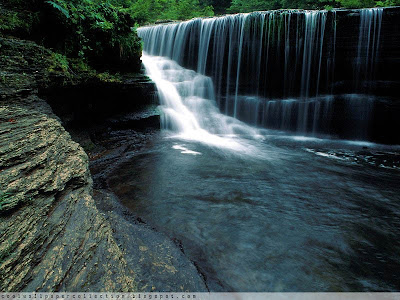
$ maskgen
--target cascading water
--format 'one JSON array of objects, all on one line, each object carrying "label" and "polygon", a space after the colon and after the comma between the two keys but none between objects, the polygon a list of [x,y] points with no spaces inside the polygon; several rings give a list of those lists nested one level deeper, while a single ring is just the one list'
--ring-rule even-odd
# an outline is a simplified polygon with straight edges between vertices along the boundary
[{"label": "cascading water", "polygon": [[142,61],[146,69],[147,73],[156,84],[159,95],[161,107],[163,112],[161,122],[163,128],[168,129],[176,133],[181,138],[203,142],[212,145],[220,147],[225,147],[250,154],[254,150],[248,145],[244,144],[242,140],[237,139],[236,135],[254,137],[258,135],[257,130],[248,126],[234,118],[221,114],[216,105],[213,85],[211,79],[194,71],[186,69],[180,66],[174,61],[164,57],[150,56],[143,52]]},{"label": "cascading water", "polygon": [[[320,69],[322,62],[325,27],[327,11],[292,11],[280,11],[258,12],[250,14],[241,14],[209,19],[199,19],[173,24],[145,27],[140,28],[138,32],[144,43],[144,49],[149,55],[166,56],[176,61],[182,66],[196,70],[200,73],[212,76],[218,99],[229,98],[237,99],[239,94],[249,94],[261,96],[268,96],[273,85],[275,91],[284,92],[288,95],[297,95],[300,90],[302,96],[307,97],[311,94],[316,94],[319,74],[311,71]],[[236,100],[227,110],[233,112]],[[277,77],[276,70],[281,71]]]},{"label": "cascading water", "polygon": [[383,9],[381,8],[377,8],[373,9],[363,10],[360,13],[360,21],[357,54],[355,61],[355,90],[363,90],[362,82],[366,82],[367,88],[371,85],[371,82],[374,78],[376,60],[377,60],[379,52],[380,39]]},{"label": "cascading water", "polygon": [[[292,131],[302,134],[331,135],[347,138],[369,139],[368,124],[357,110],[349,109],[338,114],[341,110],[353,107],[355,101],[362,112],[371,108],[371,97],[362,95],[345,96],[360,92],[359,86],[372,79],[380,47],[380,35],[383,9],[363,9],[358,11],[360,15],[360,22],[358,34],[358,45],[353,56],[355,62],[353,68],[353,88],[340,93],[340,97],[335,97],[335,84],[341,80],[335,72],[338,59],[336,51],[337,33],[336,19],[340,11],[306,11],[292,10],[259,12],[204,19],[196,19],[184,22],[138,28],[138,33],[144,43],[144,50],[148,55],[168,57],[183,67],[194,70],[198,73],[210,77],[215,93],[215,100],[220,109],[226,114],[256,126]],[[364,126],[363,130],[352,130],[360,127]],[[373,119],[373,111],[369,114]],[[339,122],[345,123],[342,127]]]}]

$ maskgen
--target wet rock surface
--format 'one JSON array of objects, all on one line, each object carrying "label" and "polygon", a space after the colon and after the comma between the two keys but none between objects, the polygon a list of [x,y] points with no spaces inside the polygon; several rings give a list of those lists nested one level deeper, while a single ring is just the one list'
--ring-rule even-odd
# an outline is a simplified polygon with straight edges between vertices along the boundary
[{"label": "wet rock surface", "polygon": [[194,264],[189,261],[181,250],[169,239],[163,234],[156,231],[147,225],[121,205],[115,195],[107,190],[101,189],[94,191],[94,198],[99,209],[104,213],[112,228],[114,237],[119,246],[125,254],[128,264],[132,266],[137,277],[139,290],[152,291],[191,291],[206,292],[207,289]]},{"label": "wet rock surface", "polygon": [[362,165],[377,168],[383,168],[395,170],[400,170],[400,153],[395,151],[383,151],[365,148],[365,149],[361,151],[357,151],[349,149],[335,149],[317,148],[315,149],[305,148],[305,151],[313,153],[317,155],[348,162],[348,163]]},{"label": "wet rock surface", "polygon": [[196,263],[189,261],[182,249],[174,240],[145,223],[139,216],[122,205],[117,197],[109,187],[109,178],[120,166],[128,163],[132,158],[148,149],[159,135],[159,129],[158,111],[151,106],[136,112],[120,115],[105,121],[105,127],[93,127],[89,129],[90,134],[74,134],[74,139],[80,139],[81,144],[91,144],[92,146],[89,152],[91,174],[94,181],[94,190],[93,197],[97,207],[106,217],[113,231],[113,235],[119,246],[126,254],[126,258],[129,264],[133,266],[134,271],[138,278],[143,278],[138,283],[139,289],[150,291],[207,291],[208,289],[198,268]]},{"label": "wet rock surface", "polygon": [[[57,85],[58,79],[62,80],[62,74],[51,74],[47,71],[49,51],[31,42],[1,38],[2,54],[0,58],[0,67],[2,78],[0,82],[0,270],[0,291],[7,291],[157,291],[205,291],[206,287],[193,264],[184,256],[171,240],[136,221],[119,208],[118,200],[106,190],[99,189],[93,194],[93,183],[89,168],[89,158],[83,149],[61,125],[61,120],[44,100],[38,96],[38,90],[47,85],[52,76],[51,84]],[[145,141],[152,133],[147,131],[134,133],[131,129],[114,132],[107,124],[105,133],[110,133],[108,142],[103,140],[103,136],[91,139],[90,132],[80,132],[77,128],[73,138],[90,142],[94,169],[98,165],[103,177],[108,173],[101,166],[117,164],[128,150],[136,149],[138,141]],[[113,146],[107,148],[107,142]]]}]

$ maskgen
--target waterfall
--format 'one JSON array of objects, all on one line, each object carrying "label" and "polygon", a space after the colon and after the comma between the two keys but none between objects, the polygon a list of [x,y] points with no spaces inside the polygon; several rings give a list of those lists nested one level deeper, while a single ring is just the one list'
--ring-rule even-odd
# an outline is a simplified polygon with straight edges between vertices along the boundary
[{"label": "waterfall", "polygon": [[259,135],[257,130],[231,117],[221,114],[215,102],[215,97],[213,84],[211,78],[198,73],[192,70],[185,69],[172,60],[164,57],[150,56],[143,52],[142,61],[148,75],[155,83],[157,87],[162,111],[161,120],[162,127],[176,133],[180,138],[202,142],[215,146],[232,149],[247,154],[253,153],[252,147],[246,144],[242,140],[235,138],[239,136],[256,137]]},{"label": "waterfall", "polygon": [[[300,105],[299,113],[303,116],[299,116],[298,120],[299,122],[297,128],[300,132],[307,132],[308,123],[309,103],[311,73],[313,66],[315,66],[314,71],[317,71],[315,94],[318,94],[319,83],[320,79],[320,74],[324,36],[326,17],[326,12],[304,12],[305,19],[303,60],[301,82],[301,92],[300,94],[303,101]],[[319,102],[316,102],[314,109],[318,114],[317,109]]]},{"label": "waterfall", "polygon": [[357,51],[357,55],[355,61],[355,88],[358,92],[366,87],[360,86],[363,82],[367,85],[367,89],[369,88],[374,77],[376,60],[377,60],[379,52],[381,28],[382,24],[382,20],[383,8],[376,8],[372,9],[365,9],[360,11],[360,17],[359,34]]},{"label": "waterfall", "polygon": [[[165,56],[170,58],[185,67],[195,70],[201,74],[211,76],[216,88],[216,95],[218,103],[225,102],[225,112],[237,117],[238,97],[242,94],[249,94],[261,97],[267,97],[273,93],[272,88],[282,94],[294,96],[300,89],[302,96],[307,97],[318,93],[320,72],[320,66],[323,62],[325,26],[327,11],[305,11],[289,10],[281,11],[258,12],[249,14],[240,14],[208,19],[196,19],[179,23],[155,26],[141,27],[138,32],[144,43],[144,51],[150,55]],[[292,36],[295,23],[297,28],[296,36]],[[296,48],[290,46],[292,41],[296,43]],[[276,75],[276,69],[281,71]]]},{"label": "waterfall", "polygon": [[[362,106],[361,111],[371,111],[371,97],[345,96],[359,92],[362,85],[373,79],[375,64],[379,54],[383,9],[375,8],[358,10],[360,15],[358,31],[358,41],[354,58],[352,81],[354,84],[352,90],[348,89],[341,97],[334,97],[335,83],[342,74],[337,75],[337,63],[343,68],[343,58],[337,56],[337,17],[342,11],[326,11],[280,10],[231,15],[213,18],[197,19],[176,23],[142,27],[137,30],[143,41],[143,47],[146,57],[153,56],[169,58],[186,70],[196,70],[196,76],[205,76],[213,89],[212,96],[194,95],[212,101],[225,114],[253,125],[276,129],[292,131],[302,134],[345,134],[347,132],[333,122],[348,122],[335,115],[344,108],[349,109],[345,113],[350,123],[360,118],[362,126],[368,127],[368,122],[361,117],[353,117],[358,112],[351,109],[356,98],[358,106]],[[352,136],[352,128],[348,127],[348,136]],[[356,135],[360,138],[367,138],[367,134]],[[373,112],[366,114],[372,118]]]}]

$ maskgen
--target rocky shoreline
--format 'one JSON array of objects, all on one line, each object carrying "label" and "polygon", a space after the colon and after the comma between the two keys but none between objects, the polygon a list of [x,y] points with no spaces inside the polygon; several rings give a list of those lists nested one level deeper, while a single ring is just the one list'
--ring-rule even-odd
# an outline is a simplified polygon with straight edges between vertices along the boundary
[{"label": "rocky shoreline", "polygon": [[[50,51],[32,42],[8,38],[0,38],[2,53],[0,59],[1,78],[0,85],[0,117],[1,123],[0,136],[0,204],[0,289],[5,292],[26,291],[172,291],[208,291],[203,279],[195,267],[170,239],[139,222],[120,206],[117,199],[101,183],[109,168],[123,161],[124,153],[134,154],[134,150],[157,131],[154,126],[154,114],[146,115],[145,121],[153,124],[153,128],[136,131],[130,128],[141,123],[137,115],[128,116],[120,122],[88,119],[93,126],[71,125],[66,117],[53,114],[57,109],[55,94],[47,95],[47,103],[43,98],[44,92],[64,86],[65,78],[62,72],[50,72],[48,67],[52,64]],[[111,92],[127,86],[123,84],[98,82]],[[91,157],[91,169],[95,177],[95,190],[89,167],[89,158],[81,146],[72,139],[79,140]],[[108,140],[98,134],[95,143],[91,140],[99,131],[109,133]],[[84,94],[85,88],[75,90],[70,96]],[[112,137],[117,135],[118,144]],[[71,135],[63,126],[69,127]],[[135,90],[141,87],[135,83]]]}]

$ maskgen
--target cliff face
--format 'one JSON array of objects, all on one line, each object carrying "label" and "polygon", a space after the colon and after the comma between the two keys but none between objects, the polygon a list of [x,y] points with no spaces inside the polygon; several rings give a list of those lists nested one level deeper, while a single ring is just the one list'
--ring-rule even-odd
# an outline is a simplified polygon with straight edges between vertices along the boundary
[{"label": "cliff face", "polygon": [[[47,51],[29,42],[2,40],[3,54],[0,68],[4,71],[2,84],[0,113],[1,125],[0,160],[1,166],[0,181],[1,197],[0,248],[1,258],[0,271],[1,276],[0,287],[2,291],[33,290],[49,291],[58,290],[133,290],[137,288],[133,271],[127,268],[123,254],[114,241],[110,226],[96,208],[91,195],[91,179],[88,167],[88,157],[81,147],[72,140],[46,102],[36,96],[37,78],[46,73],[40,61],[45,62]],[[35,60],[43,52],[44,59],[31,64],[29,60]]]},{"label": "cliff face", "polygon": [[62,127],[45,103],[33,95],[25,99],[32,105],[14,103],[9,105],[1,105],[0,118],[6,122],[6,126],[2,126],[0,152],[2,169],[0,183],[1,190],[7,193],[3,202],[0,230],[1,234],[1,291],[15,291],[20,290],[29,291],[38,290],[43,291],[66,290],[72,291],[93,290],[137,290],[134,272],[126,266],[126,262],[112,235],[111,228],[104,218],[97,210],[91,195],[91,183],[87,156],[80,146],[71,140],[70,136]]},{"label": "cliff face", "polygon": [[[1,55],[0,60],[1,79],[0,84],[0,263],[0,291],[122,291],[205,290],[204,283],[194,267],[170,241],[147,228],[126,222],[111,210],[108,215],[99,211],[92,196],[92,184],[88,157],[79,144],[74,142],[48,104],[37,95],[38,89],[51,82],[59,82],[63,75],[50,72],[51,52],[31,42],[0,38]],[[125,228],[124,235],[119,234],[117,245],[115,233],[119,226]],[[102,201],[109,205],[110,197],[103,196]],[[113,228],[107,219],[113,217]],[[182,270],[181,275],[177,275],[178,270]]]}]

